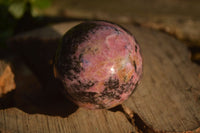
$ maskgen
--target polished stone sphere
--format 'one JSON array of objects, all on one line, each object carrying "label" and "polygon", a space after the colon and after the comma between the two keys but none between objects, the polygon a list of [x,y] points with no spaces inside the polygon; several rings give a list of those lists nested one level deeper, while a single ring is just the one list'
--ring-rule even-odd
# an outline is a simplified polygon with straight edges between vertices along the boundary
[{"label": "polished stone sphere", "polygon": [[86,21],[74,27],[66,32],[62,39],[62,42],[58,48],[56,55],[54,67],[54,71],[55,77],[59,78],[62,82],[64,86],[64,90],[63,91],[66,95],[70,99],[79,106],[91,109],[107,108],[111,108],[120,104],[127,99],[132,93],[134,89],[137,85],[142,73],[142,59],[139,46],[133,35],[122,27],[110,22],[102,21]]}]

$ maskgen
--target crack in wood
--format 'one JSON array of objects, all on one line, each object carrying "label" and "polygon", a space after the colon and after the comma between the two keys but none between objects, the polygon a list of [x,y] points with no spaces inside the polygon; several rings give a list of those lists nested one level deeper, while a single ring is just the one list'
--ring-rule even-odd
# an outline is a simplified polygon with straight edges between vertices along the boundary
[{"label": "crack in wood", "polygon": [[140,116],[132,111],[127,107],[123,105],[118,105],[120,106],[115,107],[109,110],[115,112],[119,111],[123,113],[128,121],[129,121],[131,125],[133,125],[136,129],[138,133],[158,133],[151,128],[152,127],[147,126],[147,125],[140,117]]},{"label": "crack in wood", "polygon": [[134,126],[137,132],[138,133],[200,133],[200,127],[197,128],[193,130],[180,132],[170,131],[159,131],[155,130],[147,125],[140,117],[137,113],[135,113],[130,109],[126,106],[124,105],[120,105],[111,109],[109,109],[110,111],[115,112],[119,111],[120,112],[124,114],[126,118],[132,126]]}]

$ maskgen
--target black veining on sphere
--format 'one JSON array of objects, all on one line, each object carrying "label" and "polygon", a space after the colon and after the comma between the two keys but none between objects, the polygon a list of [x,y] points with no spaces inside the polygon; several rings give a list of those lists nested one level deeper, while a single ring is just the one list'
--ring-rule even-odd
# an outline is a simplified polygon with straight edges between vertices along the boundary
[{"label": "black veining on sphere", "polygon": [[79,101],[83,103],[88,103],[93,104],[97,106],[99,107],[97,108],[104,108],[107,106],[102,103],[100,98],[97,97],[98,93],[94,92],[88,92],[80,91],[78,92],[72,93],[71,96],[72,96],[71,98],[75,101]]},{"label": "black veining on sphere", "polygon": [[113,28],[117,34],[120,34],[120,30],[114,27]]},{"label": "black veining on sphere", "polygon": [[127,83],[124,83],[120,85],[120,89],[119,89],[116,91],[120,94],[128,92],[133,86],[134,88],[134,83],[132,82],[133,78],[133,74],[130,79]]},{"label": "black veining on sphere", "polygon": [[[78,47],[80,43],[84,43],[82,42],[89,40],[88,33],[91,33],[95,34],[95,30],[96,31],[99,29],[110,29],[110,28],[114,30],[118,33],[120,33],[120,30],[117,28],[112,26],[108,26],[100,23],[98,23],[102,21],[90,21],[92,22],[88,22],[82,23],[69,30],[63,37],[62,39],[62,43],[58,48],[56,55],[55,64],[55,68],[56,66],[57,70],[61,77],[66,77],[71,80],[75,79],[74,78],[73,74],[74,76],[76,73],[80,73],[83,69],[80,64],[82,60],[81,59],[83,55],[81,53],[77,58],[74,56],[73,56],[77,50]],[[113,23],[111,22],[103,21],[109,23],[110,23],[116,26],[118,26],[122,29],[126,31],[127,33],[131,35],[132,34],[121,26]]]},{"label": "black veining on sphere", "polygon": [[135,51],[137,54],[137,48],[138,48],[136,44],[135,46]]},{"label": "black veining on sphere", "polygon": [[109,80],[104,83],[105,88],[103,92],[100,94],[102,94],[101,97],[103,100],[106,96],[107,98],[116,99],[120,99],[120,95],[117,93],[116,92],[118,91],[116,91],[119,87],[119,79],[110,77]]},{"label": "black veining on sphere", "polygon": [[79,79],[78,82],[79,83],[75,83],[70,86],[71,88],[72,89],[77,92],[81,90],[85,90],[90,88],[91,87],[95,85],[95,82],[90,81],[86,83],[82,83]]},{"label": "black veining on sphere", "polygon": [[94,92],[87,92],[79,91],[81,92],[72,93],[71,96],[72,96],[74,100],[83,102],[84,103],[88,103],[97,104],[97,102],[95,100],[95,95],[98,93]]},{"label": "black veining on sphere", "polygon": [[[75,87],[74,89],[78,90],[73,93],[69,95],[71,95],[73,100],[75,101],[79,101],[83,103],[88,103],[96,105],[99,108],[105,108],[108,106],[101,102],[104,101],[102,100],[109,99],[111,101],[115,100],[119,100],[121,98],[121,94],[126,93],[134,89],[132,88],[137,86],[137,82],[136,85],[132,82],[133,78],[133,75],[128,82],[123,84],[119,85],[119,80],[115,78],[110,77],[108,81],[104,84],[106,88],[104,90],[102,93],[90,92],[80,91],[79,92],[80,86],[77,84],[71,87]],[[94,85],[95,83],[91,81],[89,81],[85,87],[90,87]],[[78,87],[79,89],[77,89]]]},{"label": "black veining on sphere", "polygon": [[135,60],[133,61],[133,65],[135,69],[136,72],[137,70],[137,66]]},{"label": "black veining on sphere", "polygon": [[[70,87],[73,91],[74,92],[69,94],[75,102],[76,101],[94,104],[98,106],[98,108],[103,108],[108,106],[103,104],[103,100],[106,99],[111,101],[115,100],[119,100],[122,93],[124,93],[128,92],[133,89],[130,89],[135,86],[132,82],[133,76],[131,77],[130,81],[120,85],[119,80],[116,78],[110,77],[104,84],[105,88],[103,92],[102,93],[90,92],[85,92],[84,90],[88,89],[93,86],[94,86],[96,82],[92,81],[86,82],[81,82],[79,77],[79,73],[84,70],[84,69],[81,64],[88,61],[83,58],[84,55],[81,52],[80,55],[75,56],[75,54],[77,50],[79,45],[85,41],[89,39],[88,33],[96,34],[94,33],[99,29],[108,29],[106,30],[112,29],[116,31],[114,32],[120,33],[121,30],[117,28],[111,26],[111,27],[97,22],[97,24],[94,20],[93,22],[86,22],[78,25],[70,30],[63,36],[62,41],[62,42],[58,48],[56,55],[55,62],[55,66],[58,72],[62,79],[66,78],[72,81],[75,80],[75,83],[70,85],[66,83],[66,87]],[[117,25],[127,32],[127,33],[131,35],[131,33],[122,27],[118,25]],[[135,69],[138,69],[136,68],[136,64],[137,63],[133,62]],[[138,51],[137,47],[135,47],[135,51]],[[95,50],[94,53],[95,55]]]},{"label": "black veining on sphere", "polygon": [[76,26],[70,30],[64,35],[62,39],[62,43],[59,47],[56,55],[55,64],[57,70],[62,77],[67,76],[68,79],[73,80],[75,73],[80,73],[81,69],[82,71],[83,69],[80,64],[81,64],[81,60],[82,56],[81,54],[78,58],[74,56],[74,55],[77,50],[79,44],[87,40],[88,38],[88,33],[92,31],[96,28],[98,27],[98,25],[94,23],[92,23],[86,22],[88,23],[83,23]]},{"label": "black veining on sphere", "polygon": [[104,83],[104,86],[110,90],[115,89],[117,89],[119,86],[119,80],[116,78],[114,78],[110,77],[108,81]]}]

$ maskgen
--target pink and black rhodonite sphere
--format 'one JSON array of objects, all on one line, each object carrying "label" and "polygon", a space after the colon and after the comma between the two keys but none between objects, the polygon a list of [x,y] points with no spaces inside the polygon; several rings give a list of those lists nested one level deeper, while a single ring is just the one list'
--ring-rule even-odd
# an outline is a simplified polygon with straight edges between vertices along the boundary
[{"label": "pink and black rhodonite sphere", "polygon": [[121,27],[115,24],[109,22],[101,21],[89,21],[80,24],[76,26],[71,29],[64,35],[62,39],[62,44],[58,48],[56,56],[54,68],[55,76],[61,80],[64,85],[64,90],[65,94],[69,96],[71,100],[81,107],[92,109],[107,108],[111,108],[120,104],[125,100],[131,95],[139,80],[141,76],[142,72],[142,58],[140,52],[140,48],[135,39],[128,31]]}]

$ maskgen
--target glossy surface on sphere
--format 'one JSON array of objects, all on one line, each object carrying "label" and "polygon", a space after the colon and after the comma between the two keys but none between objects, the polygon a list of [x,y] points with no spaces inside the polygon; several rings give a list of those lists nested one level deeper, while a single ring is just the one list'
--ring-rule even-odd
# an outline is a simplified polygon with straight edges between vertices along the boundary
[{"label": "glossy surface on sphere", "polygon": [[62,43],[59,47],[56,55],[55,66],[55,76],[62,80],[65,88],[64,92],[69,96],[71,100],[81,107],[85,107],[91,109],[106,108],[110,108],[116,106],[120,104],[130,96],[137,84],[141,76],[142,72],[142,60],[139,46],[132,35],[118,25],[103,21],[87,21],[89,22],[82,23],[76,26],[67,32],[63,37]]}]

